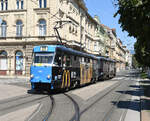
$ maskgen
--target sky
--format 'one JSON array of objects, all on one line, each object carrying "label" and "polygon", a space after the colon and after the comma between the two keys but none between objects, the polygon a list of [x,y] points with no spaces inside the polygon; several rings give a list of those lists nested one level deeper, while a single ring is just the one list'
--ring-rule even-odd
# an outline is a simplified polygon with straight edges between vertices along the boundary
[{"label": "sky", "polygon": [[120,28],[120,24],[118,24],[119,16],[118,16],[114,18],[113,15],[116,13],[117,9],[113,4],[113,1],[115,0],[85,0],[86,6],[88,9],[89,14],[93,17],[96,15],[98,15],[100,19],[101,23],[109,27],[110,28],[116,28],[117,35],[118,39],[119,37],[123,43],[123,45],[126,45],[129,50],[133,50],[134,48],[134,44],[136,41],[136,39],[132,37],[129,37],[127,32],[123,32],[121,26]]}]

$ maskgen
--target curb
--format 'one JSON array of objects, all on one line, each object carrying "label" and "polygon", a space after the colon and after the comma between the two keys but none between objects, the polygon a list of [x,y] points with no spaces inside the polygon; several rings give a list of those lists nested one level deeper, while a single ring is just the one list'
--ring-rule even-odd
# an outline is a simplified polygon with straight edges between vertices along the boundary
[{"label": "curb", "polygon": [[148,98],[144,96],[144,89],[142,87],[141,82],[145,80],[148,80],[146,79],[141,79],[140,82],[140,90],[141,88],[140,97],[140,120],[143,121],[150,121],[150,117],[147,111],[145,109],[144,111],[145,103],[145,99],[146,99]]}]

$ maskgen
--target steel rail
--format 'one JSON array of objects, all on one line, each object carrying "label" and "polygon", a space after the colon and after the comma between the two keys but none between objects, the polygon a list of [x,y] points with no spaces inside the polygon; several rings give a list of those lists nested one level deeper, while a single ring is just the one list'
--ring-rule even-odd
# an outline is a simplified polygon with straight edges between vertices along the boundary
[{"label": "steel rail", "polygon": [[80,113],[80,117],[82,115],[87,111],[98,102],[108,95],[109,93],[110,95],[110,91],[111,92],[121,85],[123,82],[119,82],[119,84],[118,84],[114,87],[108,91],[95,101],[86,108]]},{"label": "steel rail", "polygon": [[55,106],[55,100],[53,96],[50,96],[51,102],[51,106],[47,114],[42,121],[49,121],[47,120],[51,117],[50,116],[52,113]]},{"label": "steel rail", "polygon": [[6,99],[0,101],[0,104],[4,104],[15,101],[25,98],[26,98],[34,96],[35,95],[28,94],[23,95],[19,96]]},{"label": "steel rail", "polygon": [[[11,109],[15,108],[19,108],[21,106],[28,104],[33,103],[39,100],[41,100],[49,96],[43,96],[41,97],[40,97],[23,102],[25,101],[23,101],[18,104],[11,104],[11,101],[10,104],[8,104],[10,103],[6,104],[10,106],[2,108],[1,107],[0,112],[4,112]],[[29,99],[30,99],[30,98],[29,97]],[[1,105],[2,105],[2,104],[1,103]],[[10,110],[10,112],[11,112],[11,111]]]},{"label": "steel rail", "polygon": [[[116,102],[110,109],[106,114],[103,119],[103,121],[108,121],[111,119],[108,119],[112,116],[112,112],[116,109],[116,107],[118,104],[123,95],[126,94],[127,90],[124,90],[123,93],[116,97],[114,100],[116,100]],[[119,120],[124,121],[127,111],[128,110],[125,110],[122,115],[122,118]],[[130,84],[127,84],[127,86],[128,88]],[[125,101],[130,101],[128,99]],[[131,79],[131,78],[130,77],[130,79]]]},{"label": "steel rail", "polygon": [[68,121],[80,121],[80,109],[78,103],[69,95],[65,93],[64,95],[69,98],[72,102],[74,106],[75,112],[74,116]]}]

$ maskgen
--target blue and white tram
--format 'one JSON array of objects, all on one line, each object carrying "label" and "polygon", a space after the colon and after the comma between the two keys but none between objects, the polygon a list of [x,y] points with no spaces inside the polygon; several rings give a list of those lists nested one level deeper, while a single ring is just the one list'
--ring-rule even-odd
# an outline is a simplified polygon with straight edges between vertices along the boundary
[{"label": "blue and white tram", "polygon": [[32,89],[36,90],[40,90],[42,89],[46,90],[61,89],[67,89],[73,87],[80,86],[95,82],[99,79],[103,78],[110,77],[109,73],[107,72],[111,69],[109,68],[112,67],[111,70],[113,70],[114,66],[116,66],[111,63],[116,63],[107,58],[94,56],[95,55],[85,53],[68,48],[65,47],[60,45],[42,45],[38,46],[35,46],[33,50],[33,62],[30,68],[30,80]]}]

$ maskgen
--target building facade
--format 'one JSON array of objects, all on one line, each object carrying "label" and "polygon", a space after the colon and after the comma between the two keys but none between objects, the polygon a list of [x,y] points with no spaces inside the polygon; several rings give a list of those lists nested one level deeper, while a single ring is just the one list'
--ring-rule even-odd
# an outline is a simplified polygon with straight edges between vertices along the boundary
[{"label": "building facade", "polygon": [[60,43],[58,36],[53,28],[58,26],[58,30],[63,43],[75,49],[85,51],[89,53],[97,54],[97,47],[95,43],[97,42],[96,38],[97,22],[89,15],[86,7],[84,1],[80,0],[16,0],[12,0],[10,1],[1,1],[0,12],[0,18],[2,19],[0,31],[0,75],[18,76],[19,75],[25,76],[29,76],[30,70],[30,66],[32,62],[32,50],[35,45],[46,44],[55,44]]},{"label": "building facade", "polygon": [[43,44],[61,44],[59,38],[55,28],[59,28],[58,29],[61,39],[64,44],[74,49],[97,55],[112,57],[112,38],[108,35],[108,31],[106,31],[102,24],[96,19],[92,18],[89,14],[85,4],[83,0],[10,0],[12,1],[2,0],[0,6],[0,17],[1,21],[0,32],[0,75],[15,76],[29,76],[30,72],[30,66],[32,62],[32,51],[34,46]]},{"label": "building facade", "polygon": [[100,20],[98,16],[95,16],[94,19],[96,20],[97,24],[96,38],[97,42],[97,50],[100,52],[98,54],[102,56],[106,56],[106,45],[105,41],[106,33],[102,25],[101,24]]}]

